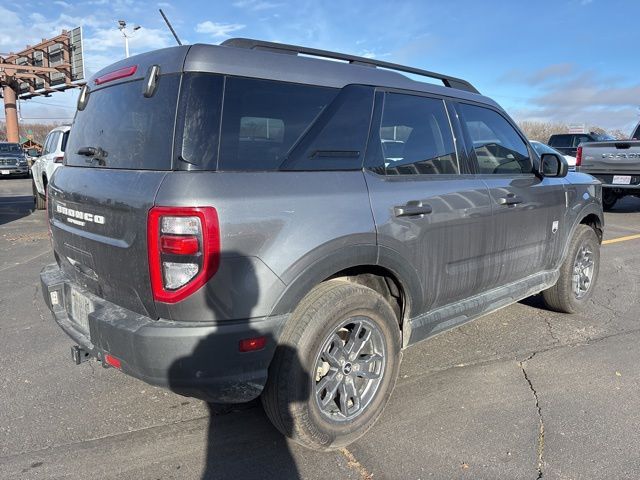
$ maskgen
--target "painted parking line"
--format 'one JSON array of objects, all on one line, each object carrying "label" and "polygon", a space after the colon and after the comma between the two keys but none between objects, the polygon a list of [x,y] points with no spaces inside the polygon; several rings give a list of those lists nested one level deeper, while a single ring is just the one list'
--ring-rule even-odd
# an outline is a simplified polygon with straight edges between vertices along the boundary
[{"label": "painted parking line", "polygon": [[601,245],[606,245],[616,243],[627,241],[631,240],[640,239],[640,234],[635,234],[637,235],[632,235],[615,238],[603,241]]}]

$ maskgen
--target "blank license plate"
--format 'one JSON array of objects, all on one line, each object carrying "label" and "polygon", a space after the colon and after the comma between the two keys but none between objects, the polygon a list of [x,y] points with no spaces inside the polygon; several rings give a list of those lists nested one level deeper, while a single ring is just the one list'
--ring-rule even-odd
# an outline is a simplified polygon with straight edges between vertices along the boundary
[{"label": "blank license plate", "polygon": [[627,185],[631,184],[631,176],[623,175],[614,175],[613,178],[612,183],[614,184]]},{"label": "blank license plate", "polygon": [[89,332],[88,315],[94,311],[93,302],[80,292],[73,289],[71,291],[71,313],[72,319],[88,333]]},{"label": "blank license plate", "polygon": [[1,173],[3,175],[8,175],[10,174],[10,170],[1,170],[0,174]]}]

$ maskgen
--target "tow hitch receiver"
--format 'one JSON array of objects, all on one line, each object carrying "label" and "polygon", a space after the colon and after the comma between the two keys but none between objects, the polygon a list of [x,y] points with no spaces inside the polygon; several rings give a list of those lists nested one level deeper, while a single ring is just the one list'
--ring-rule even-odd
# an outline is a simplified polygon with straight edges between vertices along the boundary
[{"label": "tow hitch receiver", "polygon": [[71,347],[71,356],[73,361],[77,366],[84,362],[90,360],[90,353],[82,348],[76,345]]}]

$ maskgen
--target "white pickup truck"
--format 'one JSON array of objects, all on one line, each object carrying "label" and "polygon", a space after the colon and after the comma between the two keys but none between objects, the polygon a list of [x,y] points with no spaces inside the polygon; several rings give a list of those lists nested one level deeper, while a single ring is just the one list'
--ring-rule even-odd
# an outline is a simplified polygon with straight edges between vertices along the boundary
[{"label": "white pickup truck", "polygon": [[633,132],[630,140],[616,140],[600,142],[592,142],[581,144],[578,148],[576,154],[576,171],[587,173],[599,179],[603,185],[603,205],[605,209],[612,209],[617,201],[624,196],[633,195],[640,197],[640,123]]}]

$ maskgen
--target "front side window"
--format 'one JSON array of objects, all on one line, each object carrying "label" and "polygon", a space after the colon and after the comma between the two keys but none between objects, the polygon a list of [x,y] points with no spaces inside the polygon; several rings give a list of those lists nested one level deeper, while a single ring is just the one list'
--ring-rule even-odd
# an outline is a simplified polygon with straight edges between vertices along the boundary
[{"label": "front side window", "polygon": [[478,160],[479,174],[511,174],[532,173],[532,164],[526,144],[514,128],[502,115],[490,109],[468,104],[459,104],[463,124],[473,145],[473,149]]},{"label": "front side window", "polygon": [[383,112],[379,129],[379,144],[371,147],[380,149],[384,165],[384,173],[388,175],[425,174],[459,174],[459,167],[451,130],[444,102],[438,99],[402,94],[390,93],[385,95]]}]

